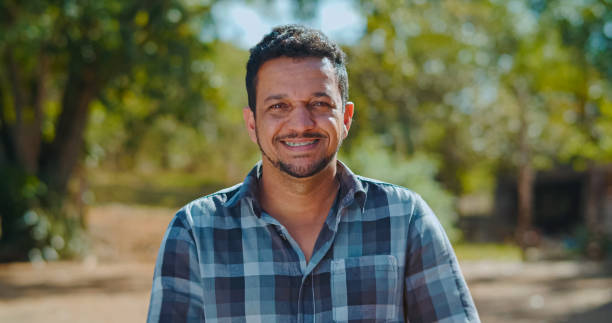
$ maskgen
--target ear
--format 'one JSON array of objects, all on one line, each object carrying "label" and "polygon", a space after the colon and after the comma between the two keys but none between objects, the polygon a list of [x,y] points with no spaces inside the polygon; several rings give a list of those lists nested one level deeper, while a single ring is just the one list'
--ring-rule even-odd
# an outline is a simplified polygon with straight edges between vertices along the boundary
[{"label": "ear", "polygon": [[256,126],[255,121],[255,117],[253,111],[248,106],[244,108],[243,109],[243,117],[245,124],[245,126],[249,135],[249,136],[254,143],[257,143]]},{"label": "ear", "polygon": [[345,104],[344,115],[344,121],[343,119],[344,126],[344,130],[343,139],[347,137],[348,135],[349,130],[351,126],[354,112],[354,103],[349,101]]}]

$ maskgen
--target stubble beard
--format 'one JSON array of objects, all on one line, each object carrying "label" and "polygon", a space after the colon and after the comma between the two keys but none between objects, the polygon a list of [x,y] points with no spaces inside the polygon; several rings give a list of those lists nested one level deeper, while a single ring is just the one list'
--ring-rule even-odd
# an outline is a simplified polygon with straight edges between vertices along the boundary
[{"label": "stubble beard", "polygon": [[260,142],[258,133],[257,129],[255,129],[257,141],[258,146],[262,154],[274,167],[287,174],[293,177],[298,178],[305,178],[310,177],[318,173],[324,169],[336,155],[340,147],[342,142],[339,142],[338,146],[335,152],[329,155],[322,158],[318,161],[306,166],[299,166],[284,162],[279,159],[278,160],[274,160],[264,151]]}]

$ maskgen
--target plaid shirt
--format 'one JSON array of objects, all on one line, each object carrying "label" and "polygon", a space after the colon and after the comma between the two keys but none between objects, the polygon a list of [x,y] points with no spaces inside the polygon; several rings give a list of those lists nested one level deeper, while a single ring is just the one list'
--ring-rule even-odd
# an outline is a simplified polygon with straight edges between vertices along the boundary
[{"label": "plaid shirt", "polygon": [[302,251],[283,225],[260,208],[257,198],[258,180],[261,175],[260,163],[251,171],[243,183],[191,202],[179,211],[171,222],[163,240],[155,268],[148,318],[148,322],[431,322],[479,322],[478,315],[450,243],[436,217],[420,196],[404,188],[354,175],[346,166],[338,161],[339,194],[318,236],[311,259],[307,262]]}]

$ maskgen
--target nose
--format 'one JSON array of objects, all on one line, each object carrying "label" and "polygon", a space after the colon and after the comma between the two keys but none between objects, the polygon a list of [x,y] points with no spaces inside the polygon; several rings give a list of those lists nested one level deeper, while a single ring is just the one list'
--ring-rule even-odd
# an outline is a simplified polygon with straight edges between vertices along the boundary
[{"label": "nose", "polygon": [[287,125],[290,131],[300,133],[313,129],[316,123],[311,111],[306,106],[302,105],[295,108],[290,115],[288,120]]}]

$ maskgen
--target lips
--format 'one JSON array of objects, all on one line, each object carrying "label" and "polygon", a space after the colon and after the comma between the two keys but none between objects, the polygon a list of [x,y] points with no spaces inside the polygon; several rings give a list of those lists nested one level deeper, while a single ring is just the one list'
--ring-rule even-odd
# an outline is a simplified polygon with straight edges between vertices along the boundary
[{"label": "lips", "polygon": [[285,147],[294,151],[303,151],[311,149],[315,147],[321,140],[325,138],[324,134],[316,133],[304,133],[302,134],[294,133],[289,134],[277,137],[276,140],[281,143]]},{"label": "lips", "polygon": [[312,150],[316,148],[321,139],[313,139],[305,140],[301,139],[303,140],[281,140],[280,142],[287,150],[295,152],[299,152],[304,153]]},{"label": "lips", "polygon": [[297,142],[293,141],[280,141],[284,144],[290,147],[301,147],[311,145],[319,141],[318,139],[313,139],[315,140],[305,141],[301,141]]},{"label": "lips", "polygon": [[291,134],[283,136],[278,137],[277,140],[287,149],[291,151],[300,152],[305,152],[315,148],[325,137],[321,134],[315,133],[306,133],[301,135],[295,134]]}]

